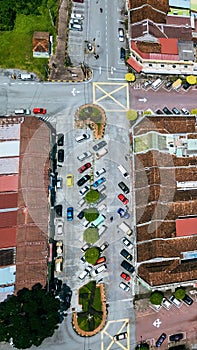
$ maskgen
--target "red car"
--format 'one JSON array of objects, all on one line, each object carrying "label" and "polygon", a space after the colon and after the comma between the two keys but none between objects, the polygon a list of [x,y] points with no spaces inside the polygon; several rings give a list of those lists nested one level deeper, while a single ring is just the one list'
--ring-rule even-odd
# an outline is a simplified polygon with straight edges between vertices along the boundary
[{"label": "red car", "polygon": [[118,197],[120,200],[120,202],[121,200],[123,204],[126,205],[127,205],[129,201],[123,194],[119,194]]},{"label": "red car", "polygon": [[33,111],[34,114],[46,114],[47,110],[43,108],[34,108]]},{"label": "red car", "polygon": [[91,167],[91,162],[90,164],[89,162],[85,164],[79,168],[78,169],[79,173],[82,173],[86,170]]},{"label": "red car", "polygon": [[122,278],[127,281],[130,281],[131,279],[131,277],[127,274],[123,272],[122,272],[120,276]]}]

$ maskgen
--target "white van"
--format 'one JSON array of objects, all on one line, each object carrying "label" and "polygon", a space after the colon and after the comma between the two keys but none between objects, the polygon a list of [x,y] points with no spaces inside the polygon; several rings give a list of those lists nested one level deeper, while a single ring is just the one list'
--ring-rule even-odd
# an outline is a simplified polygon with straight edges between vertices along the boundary
[{"label": "white van", "polygon": [[102,157],[109,152],[108,151],[106,148],[103,148],[97,152],[96,155],[96,159],[100,159]]},{"label": "white van", "polygon": [[118,168],[122,175],[126,178],[128,178],[130,176],[126,169],[121,165],[119,165]]},{"label": "white van", "polygon": [[132,231],[129,225],[128,225],[124,222],[122,222],[118,227],[123,233],[128,235],[129,237],[132,233]]},{"label": "white van", "polygon": [[29,109],[18,109],[13,112],[17,115],[30,115],[31,114],[31,110]]},{"label": "white van", "polygon": [[155,80],[152,84],[152,88],[155,90],[159,88],[162,84],[162,80],[159,78]]}]

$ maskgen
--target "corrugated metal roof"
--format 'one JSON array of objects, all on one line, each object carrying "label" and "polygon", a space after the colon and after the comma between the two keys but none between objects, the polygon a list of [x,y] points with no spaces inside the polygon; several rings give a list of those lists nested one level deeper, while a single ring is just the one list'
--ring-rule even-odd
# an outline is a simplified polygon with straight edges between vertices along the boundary
[{"label": "corrugated metal roof", "polygon": [[18,192],[18,175],[4,175],[0,176],[0,192]]},{"label": "corrugated metal roof", "polygon": [[16,228],[14,227],[10,227],[6,228],[0,228],[0,249],[5,248],[17,247],[16,246]]},{"label": "corrugated metal roof", "polygon": [[19,156],[20,148],[20,141],[16,140],[17,141],[8,141],[0,142],[0,157],[14,157]]},{"label": "corrugated metal roof", "polygon": [[18,193],[14,192],[15,193],[0,193],[0,209],[11,208],[17,208]]},{"label": "corrugated metal roof", "polygon": [[16,271],[16,267],[15,265],[13,266],[6,267],[4,268],[0,268],[0,285],[4,285],[13,284],[15,283],[16,276],[15,275]]},{"label": "corrugated metal roof", "polygon": [[10,211],[8,212],[0,212],[0,228],[10,227],[18,225],[17,224],[17,211]]},{"label": "corrugated metal roof", "polygon": [[127,61],[127,62],[136,72],[140,73],[142,71],[142,67],[144,67],[139,63],[132,57],[130,57]]},{"label": "corrugated metal roof", "polygon": [[19,157],[14,157],[10,158],[0,158],[0,174],[17,174],[19,171]]},{"label": "corrugated metal roof", "polygon": [[0,124],[0,140],[19,140],[20,138],[20,129],[21,125],[17,123],[15,124],[12,122],[8,122],[12,120],[7,120],[6,119],[7,123],[4,123]]},{"label": "corrugated metal roof", "polygon": [[197,234],[197,217],[187,217],[189,218],[177,219],[176,222],[176,235],[177,237],[186,236]]}]

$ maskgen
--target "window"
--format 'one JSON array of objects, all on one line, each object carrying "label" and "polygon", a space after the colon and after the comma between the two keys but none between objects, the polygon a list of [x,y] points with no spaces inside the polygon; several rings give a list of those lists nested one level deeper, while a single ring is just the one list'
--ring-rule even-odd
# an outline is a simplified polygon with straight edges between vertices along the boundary
[{"label": "window", "polygon": [[184,65],[184,68],[188,68],[188,65]]},{"label": "window", "polygon": [[152,65],[153,64],[149,63],[149,67],[152,67]]},{"label": "window", "polygon": [[161,64],[161,67],[165,67],[165,65],[163,64]]},{"label": "window", "polygon": [[176,68],[176,65],[172,65],[173,68]]}]

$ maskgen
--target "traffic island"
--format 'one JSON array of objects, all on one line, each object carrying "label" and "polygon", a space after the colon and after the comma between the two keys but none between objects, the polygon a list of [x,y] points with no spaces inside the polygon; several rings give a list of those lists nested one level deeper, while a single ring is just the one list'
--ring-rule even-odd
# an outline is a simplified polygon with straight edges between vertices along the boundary
[{"label": "traffic island", "polygon": [[75,128],[85,128],[89,127],[94,133],[94,138],[96,139],[100,139],[104,137],[106,122],[106,116],[105,112],[103,108],[97,105],[93,104],[87,104],[80,107],[79,107],[75,114]]},{"label": "traffic island", "polygon": [[79,289],[79,303],[82,307],[82,312],[76,313],[78,312],[73,312],[72,319],[73,327],[77,334],[84,337],[88,337],[93,336],[100,332],[105,325],[107,318],[106,300],[105,295],[104,288],[104,284],[96,284],[96,281],[91,281]]}]

